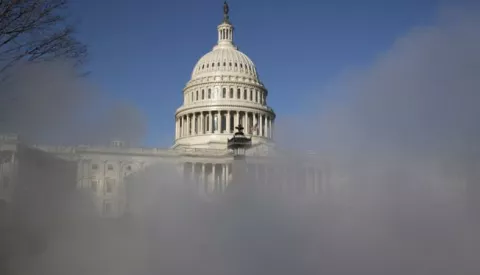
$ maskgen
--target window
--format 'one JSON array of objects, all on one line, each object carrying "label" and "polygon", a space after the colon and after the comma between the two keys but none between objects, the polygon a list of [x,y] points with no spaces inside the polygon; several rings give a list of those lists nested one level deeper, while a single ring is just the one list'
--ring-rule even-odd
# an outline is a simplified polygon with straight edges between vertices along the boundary
[{"label": "window", "polygon": [[237,99],[240,99],[241,97],[241,90],[239,89],[237,89]]},{"label": "window", "polygon": [[107,180],[106,178],[105,187],[105,192],[107,193],[111,193],[113,192],[114,184],[114,179],[112,179],[108,178]]},{"label": "window", "polygon": [[212,67],[215,67],[215,63],[212,63]]},{"label": "window", "polygon": [[255,94],[255,102],[258,102],[258,91],[256,91]]},{"label": "window", "polygon": [[127,171],[131,171],[132,169],[130,165],[128,166],[127,167]]},{"label": "window", "polygon": [[205,92],[206,91],[202,90],[202,95],[201,99],[204,100],[205,98]]},{"label": "window", "polygon": [[247,98],[247,89],[244,89],[244,100],[248,99]]},{"label": "window", "polygon": [[198,102],[198,89],[196,92],[196,99]]},{"label": "window", "polygon": [[211,89],[208,89],[208,99],[212,98],[211,97]]},{"label": "window", "polygon": [[204,69],[204,65],[202,65],[202,69]]},{"label": "window", "polygon": [[226,62],[225,63],[224,61],[223,66],[226,66]]},{"label": "window", "polygon": [[108,170],[111,171],[113,170],[113,165],[112,164],[108,164]]},{"label": "window", "polygon": [[218,61],[217,66],[220,67],[220,62],[219,63]]},{"label": "window", "polygon": [[233,64],[236,66],[234,67],[237,67],[237,63]]},{"label": "window", "polygon": [[222,97],[225,98],[226,98],[226,88],[223,88],[222,93]]},{"label": "window", "polygon": [[232,63],[230,61],[229,64],[230,68],[232,65]]},{"label": "window", "polygon": [[233,88],[230,88],[230,93],[229,97],[232,98],[233,98]]},{"label": "window", "polygon": [[250,90],[250,101],[253,101],[253,90]]},{"label": "window", "polygon": [[241,62],[240,67],[241,68],[243,69],[243,64]]},{"label": "window", "polygon": [[193,102],[193,93],[191,93],[191,102]]},{"label": "window", "polygon": [[98,181],[96,180],[92,180],[90,186],[90,187],[95,194],[97,191]]},{"label": "window", "polygon": [[206,67],[209,68],[209,64],[208,63]]},{"label": "window", "polygon": [[98,164],[92,164],[92,170],[97,170],[98,168]]}]

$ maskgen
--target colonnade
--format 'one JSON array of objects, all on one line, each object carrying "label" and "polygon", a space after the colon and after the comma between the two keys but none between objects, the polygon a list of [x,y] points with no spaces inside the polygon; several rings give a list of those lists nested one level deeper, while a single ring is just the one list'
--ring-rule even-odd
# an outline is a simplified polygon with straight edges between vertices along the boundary
[{"label": "colonnade", "polygon": [[235,132],[235,127],[240,124],[245,127],[245,133],[268,138],[273,138],[274,116],[268,113],[260,112],[239,111],[231,110],[217,110],[213,111],[203,111],[184,114],[176,117],[176,139],[186,137],[207,134],[213,134],[224,133],[231,134]]},{"label": "colonnade", "polygon": [[[313,167],[286,167],[276,166],[261,163],[257,164],[247,164],[247,172],[249,176],[256,184],[271,188],[272,190],[279,191],[283,193],[291,193],[308,195],[309,194],[318,194],[325,191],[327,180],[320,169]],[[193,184],[196,190],[201,194],[206,194],[223,193],[232,181],[232,163],[196,163],[188,162],[183,164],[182,168],[184,178],[188,184]]]}]

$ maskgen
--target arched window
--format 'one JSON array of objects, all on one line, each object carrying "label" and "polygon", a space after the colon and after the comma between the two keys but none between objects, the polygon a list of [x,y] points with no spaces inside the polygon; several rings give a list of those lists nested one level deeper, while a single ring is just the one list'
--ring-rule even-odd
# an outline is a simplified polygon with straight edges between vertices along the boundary
[{"label": "arched window", "polygon": [[230,88],[230,93],[229,98],[233,98],[234,94],[233,96],[233,88]]},{"label": "arched window", "polygon": [[225,98],[226,98],[226,88],[223,88],[222,93],[222,97]]},{"label": "arched window", "polygon": [[208,89],[208,99],[212,98],[211,97],[211,89]]},{"label": "arched window", "polygon": [[237,90],[237,99],[241,99],[241,91],[239,87]]},{"label": "arched window", "polygon": [[205,98],[205,94],[203,88],[202,91],[202,95],[201,99],[204,100]]}]

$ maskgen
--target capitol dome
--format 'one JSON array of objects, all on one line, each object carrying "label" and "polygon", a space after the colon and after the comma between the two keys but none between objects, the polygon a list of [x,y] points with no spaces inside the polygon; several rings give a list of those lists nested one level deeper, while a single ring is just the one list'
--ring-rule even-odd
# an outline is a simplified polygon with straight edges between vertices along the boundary
[{"label": "capitol dome", "polygon": [[210,52],[206,54],[198,61],[193,70],[191,79],[194,79],[198,77],[203,77],[209,75],[219,75],[229,73],[258,80],[258,77],[255,66],[251,59],[232,45],[230,46],[216,47]]},{"label": "capitol dome", "polygon": [[229,19],[227,6],[223,22],[217,27],[218,41],[212,50],[199,59],[193,69],[190,79],[183,90],[183,105],[176,111],[176,126],[175,147],[198,148],[208,148],[225,149],[227,140],[234,132],[236,126],[241,125],[246,128],[245,133],[252,136],[253,144],[271,143],[273,139],[273,126],[275,115],[272,109],[267,104],[268,91],[260,80],[256,67],[250,58],[239,50],[233,41],[234,29]]}]

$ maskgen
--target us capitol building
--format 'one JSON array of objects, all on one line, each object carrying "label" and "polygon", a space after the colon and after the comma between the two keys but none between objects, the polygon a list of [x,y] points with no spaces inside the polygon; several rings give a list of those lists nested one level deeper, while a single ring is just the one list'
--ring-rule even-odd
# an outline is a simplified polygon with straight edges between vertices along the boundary
[{"label": "us capitol building", "polygon": [[[223,22],[217,27],[218,41],[212,50],[199,59],[195,65],[190,79],[183,90],[183,105],[178,108],[175,114],[175,141],[173,146],[167,149],[153,148],[135,148],[129,147],[121,141],[113,141],[110,146],[83,146],[66,147],[37,145],[29,147],[38,153],[51,155],[76,163],[75,184],[76,188],[90,192],[94,198],[95,208],[101,216],[114,217],[122,215],[127,204],[125,186],[128,178],[156,165],[173,165],[186,183],[192,185],[203,196],[222,193],[232,180],[232,154],[227,148],[227,139],[233,135],[237,125],[244,125],[245,134],[252,139],[252,148],[247,151],[248,173],[254,176],[256,184],[270,184],[285,192],[293,192],[307,196],[317,196],[326,189],[328,178],[323,162],[314,154],[297,155],[284,152],[274,145],[274,134],[276,114],[267,104],[268,90],[261,81],[256,67],[250,58],[239,50],[234,43],[234,28],[229,19],[227,5],[225,5]],[[3,136],[0,144],[11,146],[12,157],[2,163],[2,182],[9,180],[11,184],[0,185],[0,199],[9,200],[8,195],[13,192],[15,167],[20,158],[14,159],[15,152],[19,147],[15,137]]]}]

